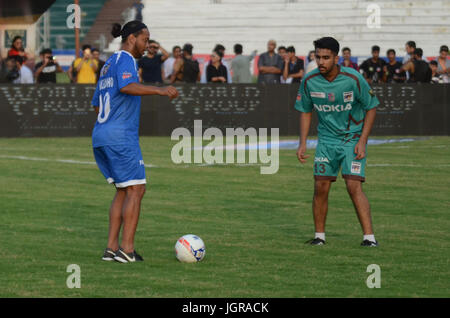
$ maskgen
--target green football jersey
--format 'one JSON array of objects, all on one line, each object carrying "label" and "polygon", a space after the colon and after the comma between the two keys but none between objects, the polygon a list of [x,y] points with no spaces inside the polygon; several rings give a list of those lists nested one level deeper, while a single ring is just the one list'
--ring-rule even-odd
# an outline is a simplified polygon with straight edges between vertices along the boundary
[{"label": "green football jersey", "polygon": [[314,109],[317,113],[319,121],[318,130],[318,137],[320,142],[338,145],[352,145],[356,144],[360,137],[366,112],[379,104],[378,98],[374,95],[369,85],[360,73],[353,69],[348,67],[339,66],[339,72],[336,78],[330,82],[316,69],[306,74],[300,86],[295,107],[298,111],[308,113]]}]

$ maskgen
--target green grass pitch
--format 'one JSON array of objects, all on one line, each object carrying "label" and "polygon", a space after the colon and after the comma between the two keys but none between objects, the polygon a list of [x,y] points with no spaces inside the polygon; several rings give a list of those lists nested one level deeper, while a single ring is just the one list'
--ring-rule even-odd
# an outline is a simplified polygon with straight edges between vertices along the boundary
[{"label": "green grass pitch", "polygon": [[[156,166],[147,169],[148,187],[143,201],[135,248],[146,259],[143,263],[127,264],[100,261],[107,238],[109,206],[115,191],[104,179],[94,163],[90,138],[44,138],[0,139],[0,293],[2,297],[450,297],[450,137],[429,137],[412,142],[370,146],[364,189],[370,201],[376,237],[380,244],[379,248],[364,248],[359,246],[362,239],[361,229],[341,177],[332,185],[327,223],[327,245],[320,247],[308,246],[303,243],[312,237],[314,231],[311,207],[313,191],[312,158],[303,166],[298,162],[294,150],[280,150],[280,169],[275,175],[260,175],[260,166],[173,164],[170,157],[171,147],[176,143],[167,137],[141,137],[141,145],[145,162]],[[175,259],[174,246],[178,237],[189,233],[198,234],[206,242],[206,257],[201,263],[183,264]],[[81,270],[81,288],[69,289],[66,285],[69,264],[78,264]],[[370,263],[381,267],[381,288],[368,289],[366,283]],[[73,160],[67,163],[56,159]]]}]

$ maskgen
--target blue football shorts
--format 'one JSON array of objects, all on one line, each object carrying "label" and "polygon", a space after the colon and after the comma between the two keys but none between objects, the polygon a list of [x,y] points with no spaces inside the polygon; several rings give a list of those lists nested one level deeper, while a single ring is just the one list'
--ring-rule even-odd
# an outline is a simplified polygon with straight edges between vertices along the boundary
[{"label": "blue football shorts", "polygon": [[145,168],[144,163],[139,145],[113,145],[111,146],[94,147],[93,151],[96,162],[100,170],[108,182],[109,184],[114,183],[117,188],[125,188],[132,185],[146,184]]}]

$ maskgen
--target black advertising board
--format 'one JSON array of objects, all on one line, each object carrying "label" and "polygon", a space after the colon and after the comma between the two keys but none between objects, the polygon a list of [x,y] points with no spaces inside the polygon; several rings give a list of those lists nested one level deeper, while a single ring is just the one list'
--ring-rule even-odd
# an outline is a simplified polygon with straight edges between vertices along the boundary
[{"label": "black advertising board", "polygon": [[[176,127],[184,127],[192,130],[195,120],[202,120],[203,130],[211,127],[224,128],[278,128],[281,136],[299,135],[299,112],[293,109],[299,85],[280,84],[276,85],[238,84],[186,84],[176,86],[181,96],[171,102],[167,97],[155,96],[142,96],[140,135],[150,135],[169,136]],[[93,85],[52,84],[40,85],[19,85],[5,84],[0,86],[0,137],[65,136],[89,136],[96,121],[96,115],[90,104],[95,89]],[[450,84],[391,84],[389,85],[373,85],[373,89],[380,101],[377,111],[377,117],[371,135],[449,135]],[[311,134],[315,134],[316,120],[314,115]]]}]

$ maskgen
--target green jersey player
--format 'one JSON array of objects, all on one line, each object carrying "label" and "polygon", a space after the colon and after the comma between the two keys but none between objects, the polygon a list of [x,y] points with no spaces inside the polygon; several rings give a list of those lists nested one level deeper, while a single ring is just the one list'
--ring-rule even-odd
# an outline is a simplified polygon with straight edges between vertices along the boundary
[{"label": "green jersey player", "polygon": [[300,143],[297,152],[297,156],[300,162],[304,164],[309,156],[306,152],[307,137],[309,132],[313,108],[317,113],[319,121],[318,130],[318,144],[316,150],[314,162],[314,173],[315,181],[313,203],[313,209],[315,228],[315,238],[307,242],[313,245],[325,245],[325,224],[328,207],[328,196],[331,185],[336,179],[338,172],[342,169],[341,173],[345,181],[347,189],[357,213],[364,234],[362,246],[377,246],[372,225],[370,208],[368,200],[362,189],[362,184],[365,180],[366,148],[368,138],[375,119],[376,107],[379,103],[365,79],[354,69],[338,65],[339,44],[334,38],[325,37],[314,41],[316,60],[318,68],[306,74],[301,84],[295,105],[296,109],[301,112],[300,119]]}]

